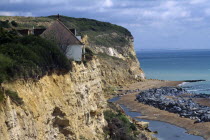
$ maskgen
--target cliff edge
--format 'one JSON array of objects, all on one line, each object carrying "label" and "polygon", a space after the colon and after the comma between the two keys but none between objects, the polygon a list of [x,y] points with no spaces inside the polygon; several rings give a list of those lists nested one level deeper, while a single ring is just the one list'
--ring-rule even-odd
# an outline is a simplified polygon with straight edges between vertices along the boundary
[{"label": "cliff edge", "polygon": [[[50,53],[45,51],[46,54],[37,52],[43,50],[42,48],[33,49],[33,59],[30,54],[26,53],[31,51],[18,44],[10,44],[10,47],[18,46],[24,51],[14,51],[8,52],[5,45],[0,44],[0,56],[12,64],[1,70],[5,72],[2,79],[12,75],[12,78],[1,83],[0,98],[1,99],[0,106],[0,139],[8,140],[29,139],[51,140],[56,139],[68,139],[72,140],[81,139],[104,139],[104,134],[103,129],[107,124],[104,119],[103,112],[107,106],[105,97],[108,93],[112,93],[114,88],[139,81],[144,80],[144,74],[139,65],[133,46],[133,38],[128,30],[119,26],[108,23],[87,19],[64,17],[63,15],[61,19],[68,28],[76,28],[81,36],[88,50],[92,52],[91,59],[81,63],[71,62],[70,69],[66,72],[59,70],[58,67],[67,68],[69,67],[65,62],[60,65],[61,58],[66,61],[62,56],[55,58],[49,58],[49,62],[45,59],[48,54],[56,53],[56,49]],[[0,17],[0,26],[8,30],[12,29],[37,28],[46,28],[56,19],[54,15],[49,17]],[[34,38],[25,40],[19,41],[24,45],[30,45]],[[18,57],[11,56],[11,52],[16,52]],[[28,60],[40,58],[34,63]],[[47,61],[46,63],[38,63],[42,60]],[[21,100],[21,103],[16,101],[15,99]],[[28,55],[23,60],[23,55]],[[21,60],[18,64],[17,60]],[[9,40],[6,37],[6,42]],[[45,66],[50,64],[50,67]],[[18,73],[23,71],[23,73]]]}]

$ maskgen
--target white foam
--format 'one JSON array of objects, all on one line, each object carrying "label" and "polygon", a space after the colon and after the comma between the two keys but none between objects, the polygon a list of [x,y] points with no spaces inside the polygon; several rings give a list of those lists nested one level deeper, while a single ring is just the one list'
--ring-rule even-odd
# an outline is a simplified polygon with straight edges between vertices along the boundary
[{"label": "white foam", "polygon": [[189,82],[182,82],[182,83],[177,86],[181,86],[180,87],[182,86],[188,83]]},{"label": "white foam", "polygon": [[200,90],[186,90],[192,92],[198,91]]}]

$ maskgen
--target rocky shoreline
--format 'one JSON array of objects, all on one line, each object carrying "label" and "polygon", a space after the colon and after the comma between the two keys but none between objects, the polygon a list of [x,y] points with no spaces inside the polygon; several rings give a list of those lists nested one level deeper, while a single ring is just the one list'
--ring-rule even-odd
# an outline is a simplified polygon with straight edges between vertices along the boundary
[{"label": "rocky shoreline", "polygon": [[195,102],[194,99],[202,98],[206,99],[210,99],[210,95],[204,94],[200,94],[190,93],[188,92],[184,89],[180,87],[163,87],[161,88],[155,88],[147,90],[142,91],[138,94],[136,95],[136,99],[140,102],[149,105],[153,106],[162,110],[166,110],[166,111],[179,114],[182,117],[189,118],[195,120],[195,123],[204,122],[210,122],[210,108],[209,106],[205,106]]}]

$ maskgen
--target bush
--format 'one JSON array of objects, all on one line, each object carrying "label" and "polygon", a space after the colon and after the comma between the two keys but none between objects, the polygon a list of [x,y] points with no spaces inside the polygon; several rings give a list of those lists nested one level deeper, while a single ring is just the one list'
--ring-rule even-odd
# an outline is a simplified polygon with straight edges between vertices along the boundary
[{"label": "bush", "polygon": [[23,102],[22,98],[19,97],[17,93],[18,92],[10,91],[12,90],[7,90],[6,89],[5,94],[10,97],[12,101],[19,105],[22,105],[23,103]]},{"label": "bush", "polygon": [[61,53],[60,49],[56,46],[50,42],[40,37],[34,36],[18,37],[13,33],[7,32],[2,29],[0,31],[0,83],[4,81],[9,80],[20,78],[35,78],[40,77],[44,75],[48,72],[55,70],[69,71],[70,69],[70,64],[68,60],[63,53]]},{"label": "bush", "polygon": [[14,21],[11,21],[12,26],[17,27],[18,26],[17,22],[13,20]]},{"label": "bush", "polygon": [[0,54],[0,83],[1,83],[5,80],[9,78],[7,74],[8,69],[11,67],[12,67],[13,63],[14,63],[13,60],[6,56],[2,54]]},{"label": "bush", "polygon": [[5,43],[9,43],[12,42],[17,39],[17,36],[16,31],[12,30],[8,32],[9,31],[6,31],[2,28],[0,26],[0,45]]},{"label": "bush", "polygon": [[105,128],[105,133],[111,136],[111,140],[134,140],[136,139],[134,134],[133,132],[137,130],[136,126],[132,123],[129,120],[125,115],[119,112],[117,113],[112,112],[112,111],[109,110],[104,112],[104,116],[106,120],[108,123],[108,127]]},{"label": "bush", "polygon": [[6,28],[10,28],[9,20],[5,20],[7,21],[0,21],[0,27]]},{"label": "bush", "polygon": [[85,48],[85,55],[84,53],[86,60],[87,61],[93,60],[92,59],[94,55],[93,51],[89,48]]},{"label": "bush", "polygon": [[4,92],[5,94],[5,95],[10,97],[12,101],[16,103],[18,105],[22,105],[23,103],[23,102],[22,98],[19,97],[17,93],[18,92],[16,92],[9,90],[5,90],[2,88],[0,88],[0,101],[3,101],[4,97]]},{"label": "bush", "polygon": [[0,88],[0,102],[4,100],[4,97],[3,92]]}]

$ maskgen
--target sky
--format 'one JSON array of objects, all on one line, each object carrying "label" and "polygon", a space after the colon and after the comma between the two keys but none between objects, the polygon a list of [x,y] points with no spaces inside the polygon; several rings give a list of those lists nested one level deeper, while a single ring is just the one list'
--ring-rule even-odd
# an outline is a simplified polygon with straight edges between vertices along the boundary
[{"label": "sky", "polygon": [[169,50],[180,49],[210,49],[210,0],[0,0],[0,15],[9,16],[46,16],[58,14],[74,17],[81,17],[95,19],[108,22],[122,26],[130,30],[135,40],[135,49],[137,50],[165,49]]}]

